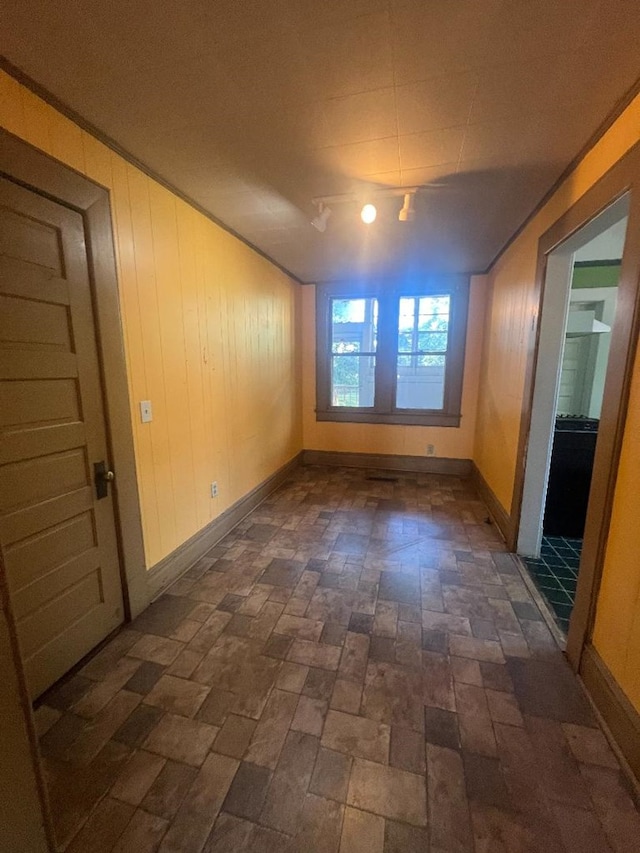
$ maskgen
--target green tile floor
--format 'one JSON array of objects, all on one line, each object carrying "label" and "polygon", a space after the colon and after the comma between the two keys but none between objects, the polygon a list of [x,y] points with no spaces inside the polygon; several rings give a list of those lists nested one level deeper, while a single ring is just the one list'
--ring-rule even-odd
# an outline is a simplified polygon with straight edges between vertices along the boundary
[{"label": "green tile floor", "polygon": [[540,558],[523,558],[526,565],[535,583],[548,602],[562,630],[567,634],[571,613],[574,605],[580,557],[583,541],[579,539],[560,537],[543,536]]}]

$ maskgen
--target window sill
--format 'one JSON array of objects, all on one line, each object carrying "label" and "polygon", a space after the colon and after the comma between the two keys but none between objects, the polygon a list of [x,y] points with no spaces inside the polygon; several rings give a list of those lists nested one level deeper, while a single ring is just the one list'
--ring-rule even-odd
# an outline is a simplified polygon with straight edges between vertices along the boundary
[{"label": "window sill", "polygon": [[316,420],[346,423],[363,423],[397,425],[414,426],[434,426],[459,428],[461,420],[461,415],[438,412],[427,412],[423,413],[409,412],[380,413],[365,411],[358,411],[332,410],[322,411],[316,410]]}]

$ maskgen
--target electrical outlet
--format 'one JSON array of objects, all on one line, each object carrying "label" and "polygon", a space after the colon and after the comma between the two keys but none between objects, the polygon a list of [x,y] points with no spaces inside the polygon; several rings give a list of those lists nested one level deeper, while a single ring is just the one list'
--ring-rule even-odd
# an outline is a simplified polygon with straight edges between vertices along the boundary
[{"label": "electrical outlet", "polygon": [[212,498],[216,498],[218,495],[218,485],[217,481],[215,481],[211,483],[211,485],[210,490]]},{"label": "electrical outlet", "polygon": [[435,446],[432,444],[428,444],[426,450],[426,455],[429,456],[435,456]]}]

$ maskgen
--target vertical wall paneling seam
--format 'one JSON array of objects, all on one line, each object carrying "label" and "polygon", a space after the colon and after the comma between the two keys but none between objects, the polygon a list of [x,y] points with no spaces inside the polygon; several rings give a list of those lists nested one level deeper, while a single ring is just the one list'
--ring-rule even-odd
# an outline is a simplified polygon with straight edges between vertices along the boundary
[{"label": "vertical wall paneling seam", "polygon": [[[149,204],[150,238],[155,271],[154,280],[157,310],[162,386],[162,393],[166,439],[169,450],[169,462],[167,467],[171,486],[170,492],[176,542],[182,539],[182,533],[176,495],[178,491],[175,468],[178,451],[172,440],[172,422],[176,416],[176,401],[169,398],[168,389],[175,370],[172,365],[177,354],[171,351],[171,336],[170,329],[165,327],[164,315],[167,311],[168,291],[165,279],[169,260],[166,255],[171,249],[170,233],[163,234],[165,223],[165,213],[162,207],[166,190],[150,186],[148,178],[145,182],[148,190]],[[169,196],[169,209],[175,206],[175,200]],[[153,205],[151,195],[152,191],[157,197]],[[170,305],[170,324],[174,320]]]},{"label": "vertical wall paneling seam", "polygon": [[189,455],[191,463],[191,476],[194,508],[196,517],[200,523],[198,492],[198,471],[195,461],[195,447],[193,405],[189,380],[189,352],[187,342],[188,337],[187,320],[187,310],[188,302],[185,295],[188,283],[184,281],[184,263],[180,224],[181,202],[176,202],[174,206],[176,237],[176,245],[178,260],[178,273],[177,278],[182,308],[182,317],[183,355],[185,366],[185,389],[187,400],[187,414],[189,433]]},{"label": "vertical wall paneling seam", "polygon": [[[142,348],[143,335],[136,263],[131,198],[127,163],[114,152],[110,152],[113,195],[112,207],[117,213],[118,230],[115,239],[120,266],[119,271],[119,286],[122,308],[123,327],[126,343],[126,353],[131,404],[131,412],[139,487],[142,498],[141,504],[146,568],[151,564],[152,543],[159,540],[160,520],[158,510],[155,479],[143,475],[145,469],[144,458],[152,458],[151,433],[140,426],[135,390],[147,397],[148,382]],[[136,382],[136,373],[141,376],[142,382]],[[126,248],[127,236],[129,244]]]},{"label": "vertical wall paneling seam", "polygon": [[[142,374],[144,381],[144,394],[146,400],[150,395],[150,381],[148,373],[148,364],[145,355],[145,336],[143,332],[143,306],[140,296],[140,291],[142,274],[140,269],[142,252],[140,245],[140,238],[136,236],[136,228],[133,215],[134,210],[131,180],[133,173],[131,164],[127,163],[125,169],[126,182],[131,222],[131,244],[132,248],[131,259],[136,286],[135,300],[137,308],[137,315],[139,326],[137,341],[137,349],[135,340],[129,339],[129,352],[138,359],[142,367]],[[157,542],[162,543],[162,531],[163,527],[158,499],[158,483],[155,476],[156,464],[153,442],[153,427],[148,425],[140,426],[139,417],[135,417],[136,435],[144,433],[147,439],[148,451],[151,461],[152,475],[142,478],[143,484],[152,483],[153,489],[152,505],[154,513],[157,519]],[[149,542],[146,554],[148,569],[156,562],[152,542]]]},{"label": "vertical wall paneling seam", "polygon": [[[194,270],[194,291],[197,335],[198,371],[198,382],[202,416],[202,428],[206,437],[208,428],[207,409],[207,396],[205,392],[206,370],[206,344],[203,337],[202,326],[202,295],[204,288],[204,274],[202,264],[204,242],[202,232],[202,224],[191,215],[195,245]],[[209,498],[206,504],[205,524],[211,520],[211,506]],[[206,451],[207,443],[204,439],[202,445],[205,459],[208,455]]]}]

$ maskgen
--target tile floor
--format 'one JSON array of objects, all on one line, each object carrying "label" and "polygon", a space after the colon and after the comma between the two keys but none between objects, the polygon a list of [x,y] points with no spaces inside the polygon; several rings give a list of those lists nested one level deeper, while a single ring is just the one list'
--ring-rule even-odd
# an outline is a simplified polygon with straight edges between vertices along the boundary
[{"label": "tile floor", "polygon": [[611,750],[521,578],[469,484],[452,477],[399,475],[396,482],[368,478],[366,471],[303,467],[74,677],[48,694],[37,712],[41,747],[59,840],[70,853],[234,853],[418,853],[534,853],[630,853],[638,850],[640,819]]},{"label": "tile floor", "polygon": [[579,539],[543,536],[540,558],[523,558],[526,565],[536,585],[547,601],[556,618],[557,623],[565,634],[568,632],[569,622],[575,599],[578,573],[583,541]]}]

